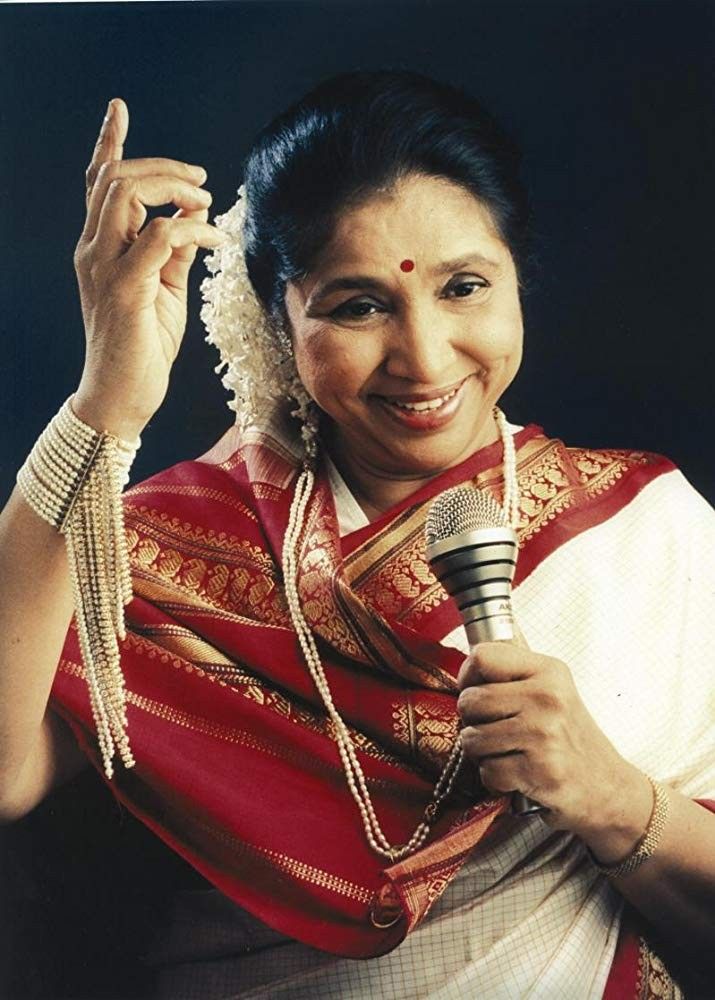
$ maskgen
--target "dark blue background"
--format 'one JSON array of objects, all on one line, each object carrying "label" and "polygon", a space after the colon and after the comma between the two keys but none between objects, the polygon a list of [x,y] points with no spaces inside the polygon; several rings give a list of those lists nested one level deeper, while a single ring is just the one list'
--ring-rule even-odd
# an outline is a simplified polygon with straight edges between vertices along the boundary
[{"label": "dark blue background", "polygon": [[[407,67],[464,85],[480,96],[516,135],[526,151],[525,173],[535,205],[540,265],[533,292],[525,303],[527,354],[522,372],[504,404],[511,420],[537,422],[573,444],[648,448],[671,455],[713,503],[715,476],[710,443],[714,414],[711,297],[713,260],[713,82],[711,70],[715,5],[709,2],[563,2],[486,0],[380,3],[209,3],[0,5],[0,222],[4,252],[0,272],[2,363],[0,378],[0,503],[9,494],[18,468],[43,427],[80,380],[85,343],[71,255],[84,217],[84,173],[108,100],[116,95],[128,101],[131,120],[126,156],[163,155],[205,165],[217,213],[233,203],[251,138],[262,125],[321,78],[352,68]],[[135,954],[153,927],[162,927],[169,886],[191,884],[194,873],[165,855],[135,820],[119,811],[91,771],[0,836],[9,843],[4,886],[0,888],[1,925],[0,962],[11,984],[3,995],[30,997],[137,997]],[[198,318],[203,263],[195,265],[188,328],[166,401],[147,429],[132,473],[135,480],[208,448],[233,419],[214,368],[218,358]]]},{"label": "dark blue background", "polygon": [[[714,408],[711,310],[713,206],[712,55],[715,4],[693,2],[466,2],[461,3],[201,3],[7,5],[0,8],[2,107],[2,377],[0,385],[0,502],[12,489],[15,473],[42,428],[80,379],[85,344],[71,256],[84,219],[84,172],[108,99],[119,94],[129,105],[131,119],[126,156],[165,155],[205,165],[217,213],[233,203],[251,138],[267,120],[323,77],[351,68],[408,67],[465,85],[485,101],[521,141],[526,153],[525,173],[535,205],[540,264],[533,292],[525,303],[527,352],[522,372],[504,402],[511,420],[537,423],[573,444],[647,448],[671,455],[708,499],[715,500],[715,469],[710,458]],[[144,433],[132,481],[207,448],[233,420],[213,367],[218,359],[198,317],[203,264],[194,265],[189,327],[164,405]]]}]

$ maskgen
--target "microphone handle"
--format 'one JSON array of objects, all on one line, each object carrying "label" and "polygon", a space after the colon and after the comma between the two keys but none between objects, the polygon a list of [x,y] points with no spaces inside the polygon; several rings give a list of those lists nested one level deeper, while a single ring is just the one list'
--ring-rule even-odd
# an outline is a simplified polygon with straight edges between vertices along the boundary
[{"label": "microphone handle", "polygon": [[544,806],[520,792],[513,792],[511,796],[511,814],[519,816],[526,816],[546,812],[549,810]]}]

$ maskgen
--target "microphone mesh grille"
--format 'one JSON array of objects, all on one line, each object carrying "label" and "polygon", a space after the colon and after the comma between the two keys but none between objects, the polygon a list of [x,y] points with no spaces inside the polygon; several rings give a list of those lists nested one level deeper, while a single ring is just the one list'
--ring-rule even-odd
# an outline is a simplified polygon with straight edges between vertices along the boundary
[{"label": "microphone mesh grille", "polygon": [[508,522],[502,507],[488,492],[472,487],[459,486],[445,491],[432,504],[427,515],[425,532],[427,545],[431,545],[451,536],[485,528],[508,527]]}]

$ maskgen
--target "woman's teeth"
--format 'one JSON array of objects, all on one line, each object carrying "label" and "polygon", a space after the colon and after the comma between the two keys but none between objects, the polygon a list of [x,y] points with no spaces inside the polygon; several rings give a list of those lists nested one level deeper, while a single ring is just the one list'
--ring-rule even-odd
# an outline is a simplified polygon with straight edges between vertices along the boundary
[{"label": "woman's teeth", "polygon": [[420,412],[434,410],[440,407],[457,393],[459,386],[446,395],[429,401],[419,402],[399,402],[392,399],[387,399],[391,404],[403,409],[415,412]]}]

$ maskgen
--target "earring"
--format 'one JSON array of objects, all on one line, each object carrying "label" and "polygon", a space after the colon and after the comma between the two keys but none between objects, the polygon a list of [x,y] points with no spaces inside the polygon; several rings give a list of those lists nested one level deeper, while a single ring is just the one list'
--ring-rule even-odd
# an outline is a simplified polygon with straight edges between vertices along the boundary
[{"label": "earring", "polygon": [[291,338],[281,323],[275,322],[273,325],[277,343],[283,357],[282,368],[287,388],[287,394],[296,404],[289,414],[301,423],[301,437],[304,447],[304,465],[314,468],[317,457],[320,414],[319,408],[306,389],[297,371]]}]

